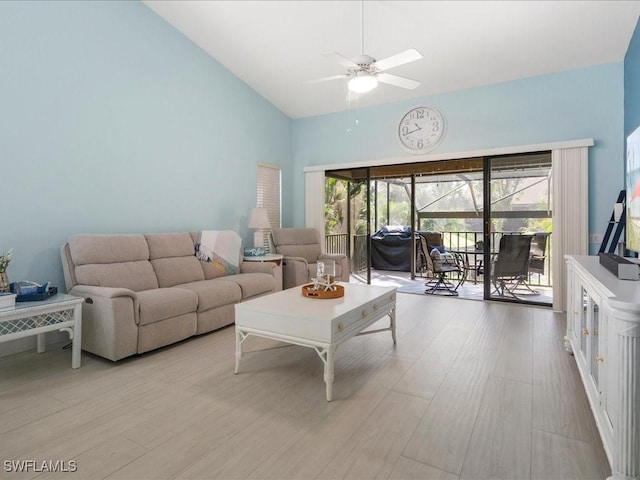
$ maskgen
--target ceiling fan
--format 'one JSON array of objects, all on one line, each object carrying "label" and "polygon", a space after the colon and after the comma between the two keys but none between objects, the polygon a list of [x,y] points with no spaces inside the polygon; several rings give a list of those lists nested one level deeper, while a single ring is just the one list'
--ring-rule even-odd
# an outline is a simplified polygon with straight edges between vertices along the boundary
[{"label": "ceiling fan", "polygon": [[362,16],[361,32],[362,34],[361,55],[351,60],[336,52],[323,54],[328,58],[347,68],[347,74],[331,76],[317,81],[322,81],[349,78],[348,85],[349,92],[364,93],[373,90],[380,82],[407,89],[414,89],[420,85],[419,81],[404,77],[387,73],[384,71],[424,58],[416,49],[409,49],[381,60],[377,60],[369,55],[364,54],[364,0],[362,0],[361,12]]}]

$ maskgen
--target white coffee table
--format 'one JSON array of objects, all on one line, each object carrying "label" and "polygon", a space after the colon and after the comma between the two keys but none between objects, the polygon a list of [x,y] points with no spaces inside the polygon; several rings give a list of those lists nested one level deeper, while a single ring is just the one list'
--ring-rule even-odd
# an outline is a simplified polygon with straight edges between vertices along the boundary
[{"label": "white coffee table", "polygon": [[[390,331],[394,344],[396,340],[395,323],[396,288],[358,284],[340,283],[345,289],[344,297],[333,299],[317,299],[304,297],[299,286],[244,302],[235,305],[236,351],[235,373],[238,373],[240,361],[242,357],[242,344],[249,334],[313,348],[324,363],[324,377],[327,401],[331,401],[334,375],[334,360],[336,349],[340,344],[356,335]],[[363,332],[367,327],[388,315],[390,320],[390,327]]]}]

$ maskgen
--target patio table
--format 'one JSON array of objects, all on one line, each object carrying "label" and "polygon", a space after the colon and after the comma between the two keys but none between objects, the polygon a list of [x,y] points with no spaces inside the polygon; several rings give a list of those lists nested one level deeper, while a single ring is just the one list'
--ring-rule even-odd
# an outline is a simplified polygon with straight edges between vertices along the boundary
[{"label": "patio table", "polygon": [[[465,282],[468,277],[468,273],[472,271],[476,273],[473,277],[473,283],[477,285],[477,276],[483,273],[484,254],[486,250],[482,249],[479,249],[474,246],[473,247],[453,249],[447,250],[458,255],[462,259],[463,263],[464,276],[461,285]],[[470,262],[470,256],[473,256],[473,262]],[[478,261],[478,256],[481,259]]]}]

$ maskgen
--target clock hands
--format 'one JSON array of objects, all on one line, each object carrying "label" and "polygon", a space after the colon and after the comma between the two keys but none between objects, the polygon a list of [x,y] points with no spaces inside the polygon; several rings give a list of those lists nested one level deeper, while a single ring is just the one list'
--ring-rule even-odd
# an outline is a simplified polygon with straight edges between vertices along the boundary
[{"label": "clock hands", "polygon": [[417,131],[421,130],[422,128],[416,123],[414,123],[414,124],[417,128],[406,133],[406,135],[408,135]]}]

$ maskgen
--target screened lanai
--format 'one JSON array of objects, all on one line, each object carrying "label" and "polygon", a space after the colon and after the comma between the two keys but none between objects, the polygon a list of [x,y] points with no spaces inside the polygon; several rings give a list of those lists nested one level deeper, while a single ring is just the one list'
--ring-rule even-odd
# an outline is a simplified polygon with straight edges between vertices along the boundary
[{"label": "screened lanai", "polygon": [[[463,259],[465,277],[458,291],[459,296],[470,298],[492,298],[546,304],[551,302],[552,201],[551,152],[465,159],[326,171],[325,210],[327,251],[346,253],[351,257],[353,275],[362,281],[375,283],[382,278],[402,279],[402,288],[419,292],[431,273],[425,267],[424,257],[417,234],[421,232],[436,232],[441,234],[443,247]],[[526,286],[537,294],[528,291],[520,295],[499,295],[494,291],[496,286],[490,272],[498,254],[501,238],[506,235],[536,236],[537,241],[542,237],[545,244],[526,280]],[[385,237],[392,237],[391,246],[385,253]]]}]

